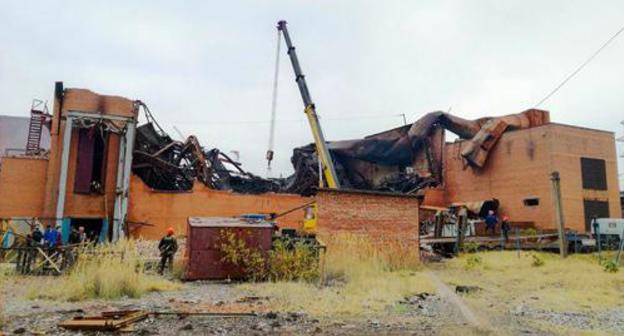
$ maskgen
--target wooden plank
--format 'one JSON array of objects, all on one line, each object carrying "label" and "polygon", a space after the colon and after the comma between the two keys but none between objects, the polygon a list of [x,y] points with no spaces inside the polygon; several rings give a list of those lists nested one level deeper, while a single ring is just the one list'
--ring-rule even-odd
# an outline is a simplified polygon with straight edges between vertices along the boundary
[{"label": "wooden plank", "polygon": [[128,325],[146,318],[149,314],[144,311],[114,311],[112,312],[105,312],[98,316],[79,317],[65,321],[59,324],[60,327],[70,330],[106,331],[115,331],[128,326]]},{"label": "wooden plank", "polygon": [[[425,244],[432,243],[453,243],[456,241],[456,237],[442,237],[438,238],[421,238],[420,242]],[[496,237],[477,237],[473,236],[471,237],[465,237],[463,242],[500,242],[504,238]],[[513,237],[509,237],[510,241],[520,240],[537,239],[550,238],[554,238],[558,237],[558,234],[539,234],[541,235],[536,235]]]},{"label": "wooden plank", "polygon": [[[34,268],[32,269],[34,270],[41,266],[42,263],[46,261],[45,260],[49,261],[50,265],[60,274],[62,273],[60,269],[58,267],[55,262],[51,260],[51,258],[40,248],[38,247],[36,248],[44,257],[46,259]],[[51,256],[53,257],[57,254],[59,253],[57,252],[56,252]]]}]

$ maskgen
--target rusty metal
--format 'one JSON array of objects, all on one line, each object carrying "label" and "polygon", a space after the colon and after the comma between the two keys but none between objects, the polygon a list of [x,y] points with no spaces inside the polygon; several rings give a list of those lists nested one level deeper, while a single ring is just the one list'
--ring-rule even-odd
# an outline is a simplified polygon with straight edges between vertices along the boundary
[{"label": "rusty metal", "polygon": [[148,186],[155,190],[176,191],[188,191],[192,190],[194,182],[198,181],[213,189],[222,190],[230,190],[243,193],[259,193],[279,190],[280,186],[278,180],[265,179],[245,171],[240,164],[216,148],[205,151],[195,136],[189,136],[185,142],[175,141],[160,129],[157,123],[152,121],[138,127],[132,169]]},{"label": "rusty metal", "polygon": [[185,277],[188,280],[217,279],[243,279],[246,274],[242,266],[231,264],[223,260],[224,254],[219,246],[225,234],[232,233],[239,239],[243,240],[247,247],[267,254],[271,247],[274,226],[265,221],[255,222],[251,224],[243,218],[213,217],[191,217],[188,221],[188,240],[186,245],[188,260]]}]

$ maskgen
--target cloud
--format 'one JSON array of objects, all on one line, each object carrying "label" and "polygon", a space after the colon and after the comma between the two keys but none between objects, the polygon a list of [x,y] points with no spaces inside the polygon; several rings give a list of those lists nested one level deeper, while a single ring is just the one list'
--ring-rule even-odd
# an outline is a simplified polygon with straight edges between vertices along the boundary
[{"label": "cloud", "polygon": [[[0,13],[0,41],[4,47],[0,57],[0,114],[25,115],[32,97],[51,98],[54,80],[63,80],[68,87],[85,87],[101,93],[121,95],[145,101],[169,131],[175,125],[186,134],[197,134],[206,145],[239,150],[245,167],[259,174],[265,171],[264,153],[268,144],[270,105],[277,20],[286,18],[328,140],[358,137],[400,125],[404,113],[410,122],[432,110],[448,110],[469,118],[518,112],[534,105],[621,26],[622,1],[602,1],[599,6],[585,1],[353,1],[283,1],[92,2],[88,1],[41,2],[35,6],[21,2],[7,2]],[[615,42],[571,82],[543,105],[555,121],[617,132],[620,136],[624,128],[619,124],[624,106],[620,88],[624,87],[624,36]],[[303,108],[286,55],[282,55],[278,112],[276,135],[276,172],[286,174],[293,170],[289,161],[292,148],[313,141],[302,112]]]}]

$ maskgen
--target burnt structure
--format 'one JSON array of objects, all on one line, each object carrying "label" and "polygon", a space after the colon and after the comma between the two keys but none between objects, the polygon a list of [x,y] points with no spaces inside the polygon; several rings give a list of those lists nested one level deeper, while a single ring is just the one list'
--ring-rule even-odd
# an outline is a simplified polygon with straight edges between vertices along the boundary
[{"label": "burnt structure", "polygon": [[[360,139],[330,142],[328,144],[341,184],[348,188],[388,191],[403,193],[415,193],[426,187],[433,187],[442,183],[442,153],[444,149],[444,130],[449,130],[467,142],[460,154],[466,165],[476,169],[483,168],[487,160],[488,154],[505,131],[539,126],[549,123],[549,115],[547,111],[531,109],[521,113],[498,117],[489,117],[472,120],[463,119],[441,111],[431,112],[414,123]],[[295,149],[291,160],[295,169],[294,175],[290,177],[285,185],[288,192],[309,193],[318,183],[318,163],[314,145],[309,145]]]},{"label": "burnt structure", "polygon": [[190,136],[183,142],[174,140],[166,134],[154,119],[145,104],[138,102],[143,106],[148,122],[138,127],[133,154],[132,172],[137,175],[152,189],[166,191],[191,191],[196,180],[213,189],[222,190],[230,190],[242,193],[261,193],[280,190],[280,184],[276,181],[259,177],[242,169],[240,164],[216,148],[205,150],[195,136]]},{"label": "burnt structure", "polygon": [[[540,110],[529,110],[524,112],[495,118],[490,117],[473,120],[466,120],[441,111],[429,113],[414,123],[370,136],[363,139],[327,142],[341,185],[345,188],[384,191],[412,194],[426,187],[434,187],[442,183],[442,153],[444,149],[444,130],[449,130],[468,142],[461,153],[467,166],[478,169],[485,165],[489,151],[505,131],[539,126],[549,122],[548,112]],[[184,142],[172,140],[160,127],[145,107],[148,123],[138,127],[133,157],[133,170],[151,189],[175,191],[191,190],[196,180],[216,190],[230,190],[243,193],[281,192],[305,195],[312,195],[319,186],[319,165],[316,147],[312,144],[294,149],[291,161],[296,172],[284,179],[266,179],[243,170],[240,165],[218,149],[205,150],[193,135]]]}]

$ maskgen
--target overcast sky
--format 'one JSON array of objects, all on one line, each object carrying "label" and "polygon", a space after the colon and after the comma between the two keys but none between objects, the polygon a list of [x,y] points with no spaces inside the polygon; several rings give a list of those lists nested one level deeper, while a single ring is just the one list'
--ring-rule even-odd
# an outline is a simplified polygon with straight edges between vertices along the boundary
[{"label": "overcast sky", "polygon": [[[88,88],[99,93],[119,95],[145,101],[165,129],[175,138],[174,124],[184,135],[196,134],[204,146],[239,151],[244,167],[258,174],[265,175],[276,39],[275,22],[286,19],[328,141],[355,138],[401,125],[403,113],[411,123],[429,111],[451,109],[454,114],[468,118],[515,113],[532,107],[624,24],[624,1],[218,1],[1,1],[0,23],[0,114],[27,116],[32,97],[52,100],[54,81],[63,80],[66,87]],[[624,33],[573,80],[541,107],[550,110],[552,121],[613,131],[622,137],[624,114]],[[281,59],[275,150],[274,175],[291,173],[291,149],[313,141],[286,54]]]}]

